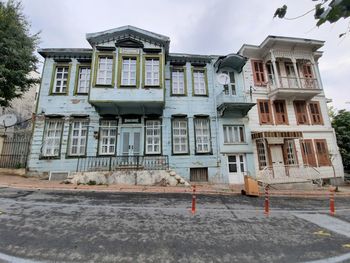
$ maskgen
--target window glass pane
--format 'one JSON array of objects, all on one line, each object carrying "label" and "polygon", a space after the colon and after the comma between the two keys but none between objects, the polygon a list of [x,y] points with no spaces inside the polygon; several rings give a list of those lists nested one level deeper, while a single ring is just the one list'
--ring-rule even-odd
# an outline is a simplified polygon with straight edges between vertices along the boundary
[{"label": "window glass pane", "polygon": [[55,83],[54,90],[53,88],[54,93],[65,93],[67,89],[66,90],[67,84],[69,67],[67,66],[58,66],[57,68],[56,66],[56,71],[54,83]]},{"label": "window glass pane", "polygon": [[111,56],[99,56],[98,66],[97,75],[97,83],[95,84],[108,85],[112,84],[112,79],[113,57]]},{"label": "window glass pane", "polygon": [[70,142],[69,153],[71,155],[85,155],[86,141],[87,132],[88,126],[88,121],[84,119],[80,120],[73,120],[73,121],[71,125]]},{"label": "window glass pane", "polygon": [[203,118],[199,118],[194,120],[195,127],[196,143],[196,152],[199,153],[203,153],[210,152],[210,138],[209,123],[209,119]]},{"label": "window glass pane", "polygon": [[150,120],[146,121],[146,128],[145,126],[146,132],[146,153],[149,154],[160,154],[161,152],[161,144],[160,146],[161,140],[161,122],[158,120]]},{"label": "window glass pane", "polygon": [[42,145],[42,155],[46,157],[55,157],[59,156],[59,152],[60,148],[62,131],[63,125],[63,120],[61,119],[47,119],[45,122],[45,132]]},{"label": "window glass pane", "polygon": [[100,138],[99,145],[100,143],[99,154],[102,155],[111,155],[115,154],[115,148],[117,129],[117,120],[101,120],[100,125],[100,132],[99,140]]},{"label": "window glass pane", "polygon": [[176,153],[186,153],[188,152],[188,148],[187,125],[187,119],[173,119],[173,152]]}]

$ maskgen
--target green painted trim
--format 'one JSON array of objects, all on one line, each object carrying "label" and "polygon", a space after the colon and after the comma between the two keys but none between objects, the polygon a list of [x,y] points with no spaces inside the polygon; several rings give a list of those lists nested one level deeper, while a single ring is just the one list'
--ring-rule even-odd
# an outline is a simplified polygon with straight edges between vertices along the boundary
[{"label": "green painted trim", "polygon": [[82,64],[77,64],[76,67],[75,82],[74,91],[73,95],[88,95],[89,91],[86,93],[78,93],[79,74],[81,66],[82,67],[90,67],[90,83],[89,88],[90,90],[91,82],[91,77],[92,73],[91,68],[91,64],[85,63],[87,64],[80,63]]},{"label": "green painted trim", "polygon": [[[103,52],[95,51],[94,59],[95,61],[94,60],[93,82],[92,86],[96,88],[101,87],[107,87],[114,88],[115,84],[115,72],[116,56],[114,52]],[[112,62],[112,76],[111,83],[109,84],[97,84],[97,76],[99,60],[100,57],[112,57],[113,61]]]},{"label": "green painted trim", "polygon": [[[145,54],[143,55],[142,66],[142,87],[145,88],[162,88],[163,86],[163,73],[162,75],[163,69],[163,56],[159,54]],[[145,78],[146,68],[146,60],[149,59],[153,59],[151,58],[160,60],[159,61],[159,70],[158,74],[159,78],[159,85],[147,85],[145,84],[146,76]]]},{"label": "green painted trim", "polygon": [[[65,63],[54,63],[53,65],[53,69],[50,86],[49,95],[53,95],[55,96],[60,95],[64,95],[65,96],[69,94],[70,80],[71,68],[72,64],[70,62],[69,64]],[[53,90],[54,86],[54,82],[56,75],[56,68],[59,67],[68,67],[67,87],[67,88],[65,93],[54,93]]]},{"label": "green painted trim", "polygon": [[[70,159],[82,157],[87,156],[87,149],[89,134],[89,130],[90,118],[76,118],[72,117],[74,118],[70,118],[71,124],[70,122],[69,129],[68,138],[67,142],[66,155],[66,159]],[[86,120],[88,121],[88,125],[86,135],[85,149],[85,153],[82,155],[71,155],[69,149],[71,145],[71,139],[72,125],[74,121],[78,121],[81,120],[83,121]]]},{"label": "green painted trim", "polygon": [[[188,95],[187,90],[187,72],[186,66],[170,66],[170,96],[176,96],[181,97],[186,96]],[[182,70],[184,73],[184,94],[173,94],[173,89],[172,76],[172,72],[176,70]]]},{"label": "green painted trim", "polygon": [[[40,99],[41,92],[43,83],[43,78],[44,72],[46,69],[46,61],[47,63],[46,58],[43,64],[43,69],[40,82],[39,90],[37,96],[36,100],[37,99],[36,103],[35,112],[37,114],[38,114],[38,110]],[[51,86],[51,83],[50,84]],[[34,121],[35,123],[35,120]],[[34,125],[33,126],[34,128]]]},{"label": "green painted trim", "polygon": [[[186,117],[173,117],[171,120],[171,149],[172,155],[180,156],[183,155],[190,155],[190,151],[189,136],[189,131],[188,118]],[[176,119],[181,119],[186,120],[187,126],[187,153],[174,153],[173,133],[173,124],[174,120],[178,120]]]},{"label": "green painted trim", "polygon": [[[151,156],[158,156],[163,154],[163,144],[162,142],[163,138],[162,119],[159,117],[146,117],[148,118],[144,118],[144,155]],[[146,148],[147,141],[146,140],[146,125],[147,121],[152,121],[156,120],[160,122],[160,153],[156,153],[148,154]]]},{"label": "green painted trim", "polygon": [[[120,51],[119,50],[118,57],[118,72],[117,87],[120,88],[140,88],[140,54],[128,54],[120,53]],[[134,85],[121,85],[122,68],[122,64],[123,58],[136,58],[136,86]]]},{"label": "green painted trim", "polygon": [[[205,67],[193,67],[192,65],[191,69],[192,83],[192,96],[207,97],[209,96],[208,89],[208,85],[207,72],[207,68]],[[194,71],[200,71],[204,72],[205,83],[206,87],[206,94],[195,94],[194,85]]]}]

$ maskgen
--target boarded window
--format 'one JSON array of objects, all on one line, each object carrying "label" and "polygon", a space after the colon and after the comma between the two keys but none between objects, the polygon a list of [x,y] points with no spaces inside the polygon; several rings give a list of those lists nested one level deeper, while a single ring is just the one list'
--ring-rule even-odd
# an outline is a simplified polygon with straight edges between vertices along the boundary
[{"label": "boarded window", "polygon": [[329,166],[331,165],[328,151],[327,144],[326,140],[324,139],[316,139],[318,140],[314,140],[315,144],[316,151],[318,160],[318,165],[321,166]]},{"label": "boarded window", "polygon": [[309,103],[309,107],[311,118],[311,123],[314,125],[323,125],[323,121],[321,112],[319,102],[311,102]]},{"label": "boarded window", "polygon": [[272,115],[271,108],[269,100],[259,100],[257,101],[258,105],[258,110],[259,114],[260,124],[273,124],[272,117]]},{"label": "boarded window", "polygon": [[317,166],[314,149],[313,147],[313,143],[311,139],[305,139],[307,140],[302,140],[300,141],[302,154],[303,162],[305,165],[309,165],[315,167]]},{"label": "boarded window", "polygon": [[256,60],[252,60],[253,75],[254,79],[254,83],[257,87],[258,86],[266,85],[266,83],[264,71],[264,65],[262,61]]},{"label": "boarded window", "polygon": [[190,168],[190,181],[193,182],[208,182],[208,168]]},{"label": "boarded window", "polygon": [[304,124],[308,125],[309,123],[307,112],[306,103],[305,101],[294,101],[294,106],[297,123],[299,125]]},{"label": "boarded window", "polygon": [[286,106],[285,101],[275,101],[273,102],[275,113],[275,123],[278,124],[288,124],[288,120]]}]

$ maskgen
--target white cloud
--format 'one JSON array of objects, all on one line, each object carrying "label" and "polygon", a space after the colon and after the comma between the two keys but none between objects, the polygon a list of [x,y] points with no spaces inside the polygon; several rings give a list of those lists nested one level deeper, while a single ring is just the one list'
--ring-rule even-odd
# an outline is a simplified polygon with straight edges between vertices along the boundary
[{"label": "white cloud", "polygon": [[62,0],[58,1],[36,0],[22,0],[25,12],[32,24],[32,32],[42,31],[40,47],[89,47],[84,35],[89,32],[95,32],[130,24],[151,31],[169,36],[171,40],[170,52],[182,52],[208,54],[225,54],[237,51],[243,43],[258,44],[268,35],[280,35],[325,40],[326,44],[323,48],[324,54],[320,61],[320,68],[326,94],[333,99],[333,105],[337,108],[346,108],[350,110],[350,104],[344,103],[350,100],[348,89],[348,80],[350,69],[350,36],[339,40],[338,35],[347,29],[348,25],[344,20],[332,25],[326,24],[316,29],[312,13],[297,20],[288,20],[272,19],[275,9],[286,3],[288,7],[287,17],[295,17],[313,8],[314,2],[310,1],[276,0],[265,1],[257,0],[243,1],[221,0],[151,0],[147,1],[137,0],[120,1],[110,0]]}]

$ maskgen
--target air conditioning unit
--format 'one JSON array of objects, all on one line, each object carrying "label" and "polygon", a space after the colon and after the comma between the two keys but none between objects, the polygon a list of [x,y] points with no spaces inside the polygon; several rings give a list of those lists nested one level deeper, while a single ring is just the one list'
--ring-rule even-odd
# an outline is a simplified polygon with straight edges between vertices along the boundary
[{"label": "air conditioning unit", "polygon": [[70,173],[69,171],[50,171],[49,176],[49,181],[62,181],[68,178],[68,177]]}]

